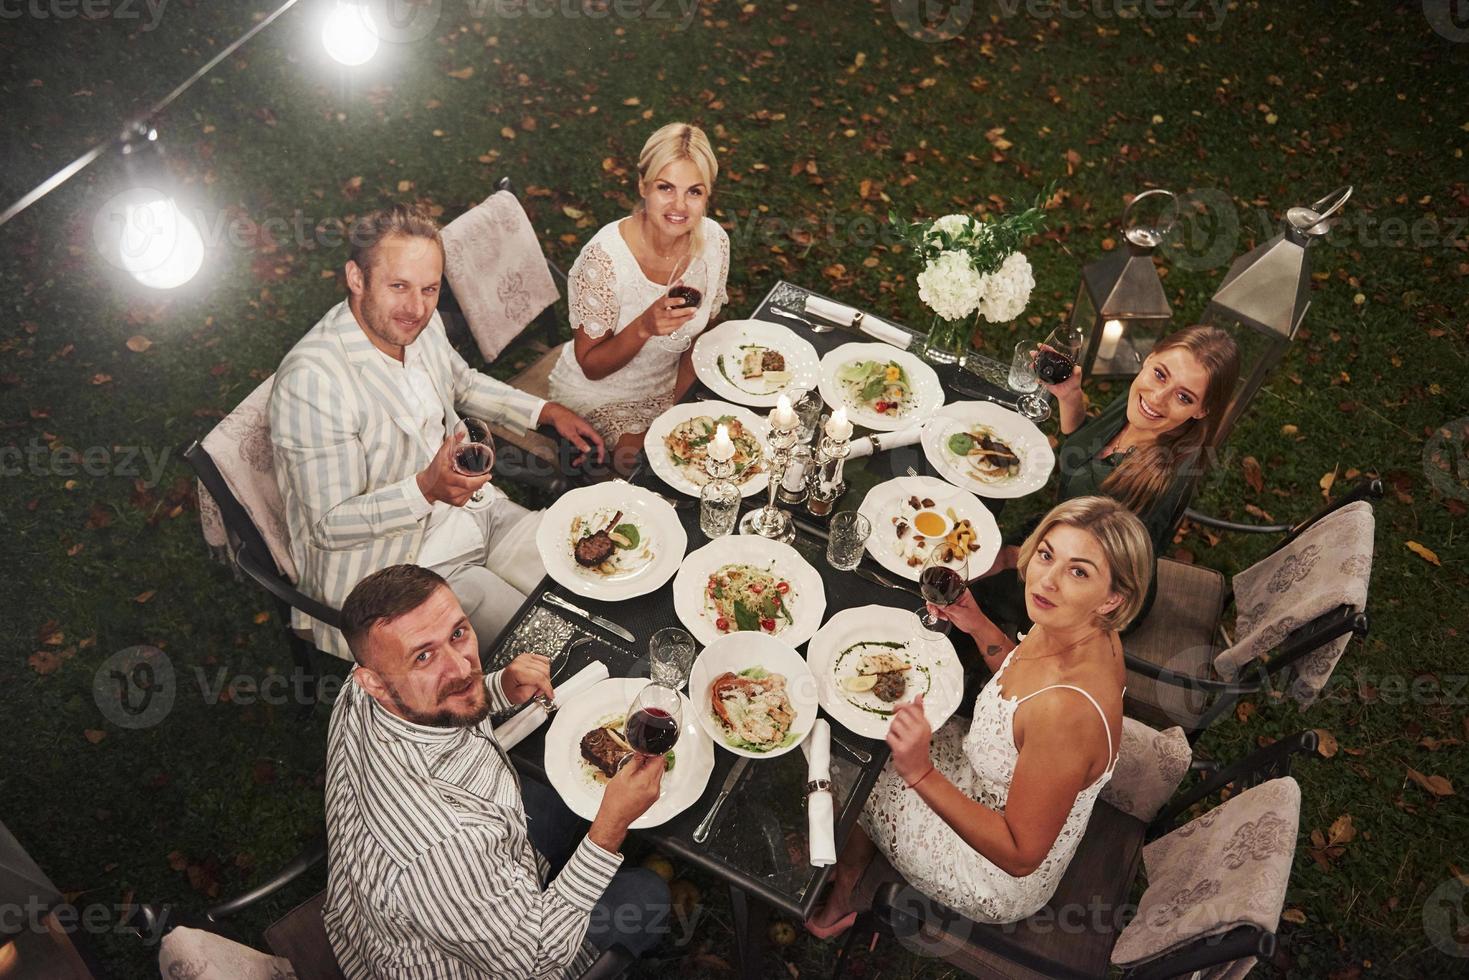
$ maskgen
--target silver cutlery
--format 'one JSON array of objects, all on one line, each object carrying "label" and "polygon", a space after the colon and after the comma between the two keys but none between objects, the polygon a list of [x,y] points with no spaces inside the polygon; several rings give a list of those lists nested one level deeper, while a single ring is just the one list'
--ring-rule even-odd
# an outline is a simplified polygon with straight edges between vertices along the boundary
[{"label": "silver cutlery", "polygon": [[623,627],[616,623],[603,617],[593,614],[552,592],[544,592],[541,597],[543,601],[586,619],[593,624],[619,637],[628,642],[636,642],[635,636]]},{"label": "silver cutlery", "polygon": [[916,589],[889,579],[861,566],[853,570],[858,576],[875,584],[892,589],[900,590],[921,598],[921,593]]},{"label": "silver cutlery", "polygon": [[831,740],[844,751],[863,765],[867,765],[871,763],[873,758],[871,754],[854,746],[843,740],[833,735]]},{"label": "silver cutlery", "polygon": [[790,319],[802,324],[808,328],[814,333],[826,333],[835,329],[832,325],[814,322],[807,318],[775,306],[769,306],[766,311]]},{"label": "silver cutlery", "polygon": [[726,777],[719,793],[709,811],[697,826],[692,836],[695,843],[704,843],[713,827],[717,815],[744,773],[750,761],[749,757],[741,756],[736,761]]}]

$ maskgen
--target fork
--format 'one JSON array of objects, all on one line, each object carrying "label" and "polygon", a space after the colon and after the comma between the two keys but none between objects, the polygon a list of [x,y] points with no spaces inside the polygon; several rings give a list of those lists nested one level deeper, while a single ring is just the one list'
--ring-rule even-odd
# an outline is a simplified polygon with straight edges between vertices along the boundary
[{"label": "fork", "polygon": [[834,327],[830,325],[816,323],[807,318],[775,306],[769,306],[768,312],[791,319],[804,325],[814,333],[824,333],[832,331]]}]

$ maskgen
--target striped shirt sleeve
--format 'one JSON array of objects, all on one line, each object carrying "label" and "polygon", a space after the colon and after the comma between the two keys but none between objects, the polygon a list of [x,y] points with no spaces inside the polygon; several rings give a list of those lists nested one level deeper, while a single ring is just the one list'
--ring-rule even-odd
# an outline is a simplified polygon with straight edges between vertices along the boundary
[{"label": "striped shirt sleeve", "polygon": [[404,904],[403,913],[432,945],[485,976],[507,980],[560,974],[578,958],[590,923],[590,913],[619,868],[622,861],[585,838],[555,880],[544,891],[528,868],[511,858],[503,829],[483,824],[460,832],[422,853],[406,871],[398,891]]}]

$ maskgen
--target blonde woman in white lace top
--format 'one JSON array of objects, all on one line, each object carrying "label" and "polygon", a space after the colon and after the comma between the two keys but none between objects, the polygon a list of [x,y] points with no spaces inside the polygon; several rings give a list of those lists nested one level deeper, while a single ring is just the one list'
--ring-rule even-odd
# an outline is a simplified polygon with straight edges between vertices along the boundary
[{"label": "blonde woman in white lace top", "polygon": [[1118,633],[1138,611],[1147,593],[1152,564],[1150,539],[1140,520],[1112,498],[1094,496],[1071,499],[1052,509],[1022,546],[1018,566],[1034,628],[1016,644],[988,623],[966,592],[955,606],[928,608],[972,635],[994,675],[975,701],[971,722],[956,717],[932,733],[919,704],[904,704],[893,718],[887,738],[892,754],[837,864],[831,897],[807,924],[813,933],[827,938],[848,929],[861,902],[856,887],[877,848],[915,888],[973,920],[991,923],[1016,922],[1037,912],[1050,899],[1086,829],[1096,797],[1111,776],[1120,744],[1125,673]]},{"label": "blonde woman in white lace top", "polygon": [[[603,227],[582,250],[568,277],[573,341],[564,347],[550,377],[551,397],[586,417],[604,438],[618,470],[626,474],[640,450],[647,426],[686,391],[695,378],[687,348],[694,337],[708,326],[726,302],[730,246],[727,235],[706,213],[718,166],[702,129],[676,122],[660,128],[645,144],[638,163],[640,204],[632,215]],[[669,296],[670,285],[690,286],[702,295],[696,306],[686,306],[682,298]]]}]

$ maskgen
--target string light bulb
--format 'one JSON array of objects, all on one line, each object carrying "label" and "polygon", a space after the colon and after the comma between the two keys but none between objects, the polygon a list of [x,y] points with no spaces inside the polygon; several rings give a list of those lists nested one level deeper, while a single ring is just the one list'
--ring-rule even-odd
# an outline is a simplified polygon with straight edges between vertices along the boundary
[{"label": "string light bulb", "polygon": [[162,162],[162,151],[157,130],[147,123],[131,127],[122,137],[122,153],[133,187],[111,198],[98,214],[93,230],[104,258],[125,271],[146,287],[163,290],[178,288],[193,279],[204,263],[204,244],[200,232],[171,194],[160,188],[168,186],[168,173]]},{"label": "string light bulb", "polygon": [[340,64],[350,67],[362,65],[374,56],[379,46],[380,40],[371,12],[365,4],[351,0],[338,0],[324,21],[322,29],[322,42],[328,54]]}]

